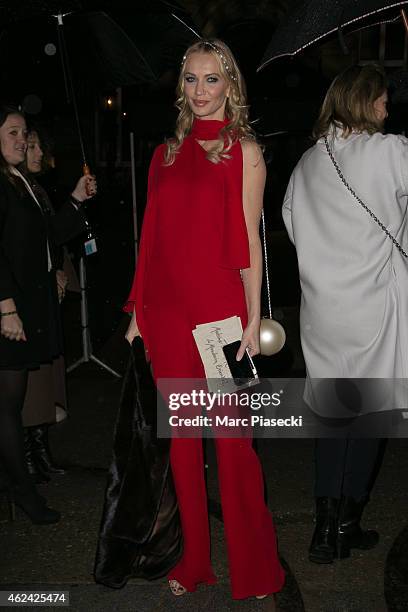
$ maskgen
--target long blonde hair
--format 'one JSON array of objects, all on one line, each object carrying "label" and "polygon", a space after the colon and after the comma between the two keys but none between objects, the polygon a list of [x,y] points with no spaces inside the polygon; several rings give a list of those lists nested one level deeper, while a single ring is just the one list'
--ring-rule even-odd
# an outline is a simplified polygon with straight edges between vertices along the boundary
[{"label": "long blonde hair", "polygon": [[194,115],[188,103],[184,90],[184,75],[187,58],[193,53],[208,53],[215,57],[219,66],[220,73],[229,86],[229,95],[226,102],[225,117],[230,121],[220,132],[221,140],[207,152],[207,159],[217,164],[222,158],[229,158],[228,152],[238,139],[247,138],[255,139],[253,131],[249,124],[245,83],[236,61],[229,47],[223,42],[217,39],[202,39],[189,47],[184,56],[176,91],[177,97],[175,105],[179,110],[174,137],[166,141],[165,160],[165,165],[170,165],[174,162],[176,155],[184,140],[191,130],[194,119]]},{"label": "long blonde hair", "polygon": [[312,134],[316,140],[327,135],[333,125],[341,128],[346,138],[353,130],[360,131],[366,131],[370,134],[383,131],[383,122],[377,118],[374,108],[374,102],[387,90],[387,83],[385,73],[381,66],[374,64],[370,65],[349,67],[335,78],[328,90]]}]

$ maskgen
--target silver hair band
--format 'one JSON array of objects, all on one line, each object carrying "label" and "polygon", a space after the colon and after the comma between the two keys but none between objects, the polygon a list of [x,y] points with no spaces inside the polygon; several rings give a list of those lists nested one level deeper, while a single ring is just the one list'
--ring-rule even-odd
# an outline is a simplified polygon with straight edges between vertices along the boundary
[{"label": "silver hair band", "polygon": [[[203,44],[208,46],[215,51],[220,58],[229,76],[233,81],[237,81],[237,76],[235,76],[232,72],[232,68],[228,63],[226,58],[221,49],[216,46],[216,45],[209,41],[202,41],[202,45]],[[187,58],[187,55],[183,55],[182,66],[185,62]]]}]

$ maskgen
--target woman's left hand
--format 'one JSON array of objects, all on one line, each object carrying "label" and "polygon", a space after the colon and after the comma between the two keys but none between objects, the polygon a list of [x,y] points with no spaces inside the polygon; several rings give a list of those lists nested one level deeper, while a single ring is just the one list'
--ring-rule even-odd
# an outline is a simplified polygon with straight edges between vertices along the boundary
[{"label": "woman's left hand", "polygon": [[247,348],[251,357],[260,353],[260,320],[248,324],[243,333],[240,347],[237,353],[237,361],[241,360]]},{"label": "woman's left hand", "polygon": [[79,179],[75,188],[71,195],[80,202],[87,200],[95,196],[97,192],[97,184],[95,176],[91,175],[84,175]]}]

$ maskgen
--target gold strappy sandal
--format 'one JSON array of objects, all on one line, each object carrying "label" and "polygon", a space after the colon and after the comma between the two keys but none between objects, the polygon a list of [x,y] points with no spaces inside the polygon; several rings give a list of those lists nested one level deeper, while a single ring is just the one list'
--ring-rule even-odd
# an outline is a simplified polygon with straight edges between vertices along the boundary
[{"label": "gold strappy sandal", "polygon": [[172,579],[168,581],[170,589],[173,594],[173,595],[178,596],[184,595],[187,591],[187,589],[183,586],[176,580]]}]

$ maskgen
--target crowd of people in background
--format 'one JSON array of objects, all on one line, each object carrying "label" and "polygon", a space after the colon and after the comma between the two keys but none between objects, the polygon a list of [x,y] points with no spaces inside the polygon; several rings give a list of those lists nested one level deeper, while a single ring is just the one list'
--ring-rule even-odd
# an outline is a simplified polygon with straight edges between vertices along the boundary
[{"label": "crowd of people in background", "polygon": [[[58,394],[64,395],[61,356],[63,352],[63,339],[59,303],[65,290],[66,278],[62,272],[61,245],[86,229],[86,221],[82,208],[83,203],[96,193],[96,182],[94,177],[81,176],[67,201],[54,213],[50,200],[33,176],[41,170],[42,161],[40,141],[35,131],[30,134],[30,152],[28,153],[28,132],[25,118],[18,108],[3,106],[0,110],[0,316],[1,327],[0,348],[0,449],[3,471],[2,480],[10,498],[10,503],[18,505],[35,524],[56,523],[60,518],[60,513],[48,507],[44,498],[36,489],[35,480],[47,478],[55,468],[52,463],[47,443],[47,424],[55,420],[56,401]],[[26,400],[26,427],[25,433],[22,424],[22,411]],[[60,389],[53,388],[59,367]],[[32,387],[39,382],[34,404],[32,397]],[[28,383],[31,392],[26,398]]]}]

